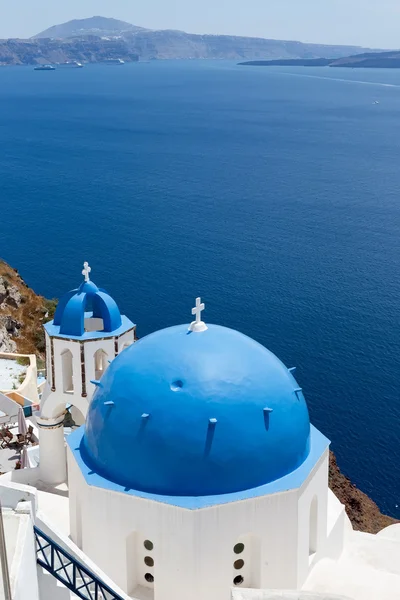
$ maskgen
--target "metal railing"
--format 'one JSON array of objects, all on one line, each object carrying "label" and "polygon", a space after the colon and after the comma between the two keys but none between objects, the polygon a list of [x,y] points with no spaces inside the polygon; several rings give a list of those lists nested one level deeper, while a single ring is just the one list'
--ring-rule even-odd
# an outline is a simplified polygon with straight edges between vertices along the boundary
[{"label": "metal railing", "polygon": [[123,600],[123,599],[73,556],[66,551],[58,544],[34,525],[34,530],[36,542],[37,563],[59,581],[67,588],[83,600]]}]

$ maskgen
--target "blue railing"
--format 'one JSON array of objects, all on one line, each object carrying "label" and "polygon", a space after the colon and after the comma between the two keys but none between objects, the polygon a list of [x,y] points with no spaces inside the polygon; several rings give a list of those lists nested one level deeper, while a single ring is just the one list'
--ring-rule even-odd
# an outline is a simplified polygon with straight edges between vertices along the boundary
[{"label": "blue railing", "polygon": [[67,588],[83,600],[124,600],[93,573],[74,557],[66,551],[58,544],[35,526],[34,530],[36,542],[37,563],[59,581]]}]

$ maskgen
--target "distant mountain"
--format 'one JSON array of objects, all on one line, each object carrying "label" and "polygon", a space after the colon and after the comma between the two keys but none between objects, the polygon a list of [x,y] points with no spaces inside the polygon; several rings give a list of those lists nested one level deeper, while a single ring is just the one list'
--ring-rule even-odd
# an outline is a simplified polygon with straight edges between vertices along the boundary
[{"label": "distant mountain", "polygon": [[281,66],[323,67],[327,66],[332,67],[361,68],[400,68],[400,51],[396,51],[384,52],[379,52],[362,53],[345,57],[325,59],[326,58],[314,59],[289,59],[267,60],[259,60],[247,61],[239,64],[245,66],[262,66],[266,67]]},{"label": "distant mountain", "polygon": [[370,50],[353,46],[334,46],[268,39],[220,35],[200,35],[171,30],[149,30],[125,22],[97,16],[88,19],[76,20],[52,27],[28,40],[0,40],[0,64],[29,64],[61,62],[75,60],[82,62],[98,62],[108,58],[120,58],[126,61],[165,59],[227,59],[240,61],[281,59],[288,60],[299,59],[303,60],[327,58],[334,60]]},{"label": "distant mountain", "polygon": [[73,37],[92,35],[101,36],[113,36],[120,35],[125,32],[134,32],[143,30],[143,28],[135,26],[129,23],[111,18],[107,18],[99,16],[78,20],[73,20],[63,24],[53,26],[34,36],[33,39],[38,38],[56,38],[63,39]]}]

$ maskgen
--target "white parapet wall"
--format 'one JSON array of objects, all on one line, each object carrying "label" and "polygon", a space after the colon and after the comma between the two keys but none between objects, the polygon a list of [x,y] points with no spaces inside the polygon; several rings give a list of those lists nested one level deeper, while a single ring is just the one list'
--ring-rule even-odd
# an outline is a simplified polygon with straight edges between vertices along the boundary
[{"label": "white parapet wall", "polygon": [[283,590],[272,590],[236,589],[232,589],[232,600],[352,600],[350,597],[341,595],[334,595],[323,593],[297,591]]},{"label": "white parapet wall", "polygon": [[[4,526],[11,592],[13,600],[39,600],[39,593],[37,577],[35,543],[32,523],[31,504],[27,501],[25,511],[21,513],[10,508],[3,509],[3,520]],[[3,589],[3,581],[0,582],[1,589]]]},{"label": "white parapet wall", "polygon": [[2,390],[0,384],[0,392],[8,395],[14,392],[22,399],[26,398],[33,403],[39,403],[39,397],[37,381],[37,363],[35,354],[30,355],[11,353],[0,353],[0,359],[8,360],[17,362],[24,359],[30,363],[26,365],[26,370],[24,380],[16,386],[14,390],[6,389]]}]

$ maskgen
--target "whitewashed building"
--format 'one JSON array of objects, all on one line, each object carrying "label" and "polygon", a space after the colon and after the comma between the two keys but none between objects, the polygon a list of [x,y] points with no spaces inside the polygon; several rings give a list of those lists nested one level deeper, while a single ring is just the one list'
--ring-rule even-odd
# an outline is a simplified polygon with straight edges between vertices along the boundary
[{"label": "whitewashed building", "polygon": [[189,588],[191,599],[229,600],[232,586],[255,588],[301,588],[318,558],[325,555],[339,556],[344,544],[344,509],[328,497],[328,461],[329,441],[311,425],[304,396],[293,375],[275,356],[261,345],[236,331],[200,321],[200,312],[204,307],[198,300],[193,323],[159,331],[134,344],[115,359],[101,380],[89,408],[86,424],[68,438],[68,462],[72,539],[127,593],[139,597],[151,589],[156,600],[187,600]]}]

